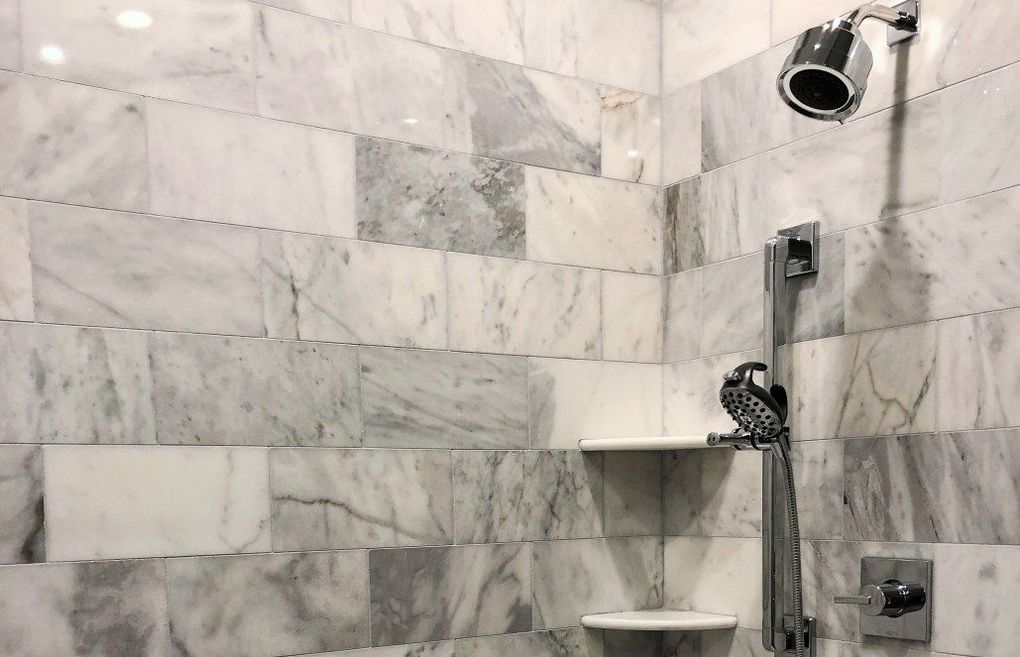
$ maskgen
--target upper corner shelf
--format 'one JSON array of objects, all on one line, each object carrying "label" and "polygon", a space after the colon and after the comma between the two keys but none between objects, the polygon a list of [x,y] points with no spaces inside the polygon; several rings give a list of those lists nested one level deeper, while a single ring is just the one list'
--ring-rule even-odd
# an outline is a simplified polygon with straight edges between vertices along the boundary
[{"label": "upper corner shelf", "polygon": [[581,451],[665,451],[695,449],[713,448],[714,446],[708,444],[706,436],[669,436],[647,437],[605,438],[583,438],[579,440],[579,447]]},{"label": "upper corner shelf", "polygon": [[738,620],[736,616],[694,611],[681,611],[663,608],[650,610],[591,614],[582,616],[581,623],[584,627],[613,630],[648,631],[698,631],[736,628]]}]

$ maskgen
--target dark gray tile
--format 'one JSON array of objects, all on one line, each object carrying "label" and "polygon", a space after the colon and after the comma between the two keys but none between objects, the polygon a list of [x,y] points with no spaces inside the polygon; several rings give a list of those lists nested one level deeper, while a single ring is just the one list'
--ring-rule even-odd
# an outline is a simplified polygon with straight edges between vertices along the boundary
[{"label": "dark gray tile", "polygon": [[668,275],[700,267],[707,264],[705,238],[703,221],[699,214],[700,177],[695,177],[665,188],[663,240],[664,246],[664,274]]},{"label": "dark gray tile", "polygon": [[0,450],[0,564],[31,563],[46,561],[45,546],[43,492],[43,465],[41,448],[30,446],[2,446]]},{"label": "dark gray tile", "polygon": [[662,533],[662,484],[660,454],[652,452],[610,452],[605,454],[604,466],[605,476],[605,533],[609,536],[644,535],[658,535]]}]

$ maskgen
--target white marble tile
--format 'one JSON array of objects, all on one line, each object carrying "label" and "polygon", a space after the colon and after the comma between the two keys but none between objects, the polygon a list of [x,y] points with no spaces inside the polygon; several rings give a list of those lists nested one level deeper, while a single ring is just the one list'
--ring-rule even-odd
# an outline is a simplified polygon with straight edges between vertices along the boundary
[{"label": "white marble tile", "polygon": [[650,3],[627,0],[525,0],[525,65],[562,74],[605,83],[654,95],[659,94],[659,11]]},{"label": "white marble tile", "polygon": [[663,155],[660,146],[661,133],[660,102],[656,96],[609,87],[601,87],[602,104],[601,121],[601,176],[654,185],[660,184]]},{"label": "white marble tile", "polygon": [[935,34],[938,51],[934,64],[937,68],[939,81],[943,85],[950,85],[1020,60],[1020,44],[1011,36],[1020,24],[1020,7],[1015,3],[990,3],[977,0],[933,0],[925,5],[925,11]]},{"label": "white marble tile", "polygon": [[529,364],[530,372],[531,441],[533,447],[561,449],[576,449],[578,440],[583,437],[641,437],[661,435],[662,370],[661,366],[591,361],[532,359]]},{"label": "white marble tile", "polygon": [[140,99],[130,95],[0,71],[0,112],[5,118],[5,128],[0,144],[0,193],[37,199],[130,210],[144,210],[148,202],[144,109]]},{"label": "white marble tile", "polygon": [[258,3],[291,11],[327,19],[338,22],[349,23],[352,17],[352,0],[254,0]]},{"label": "white marble tile", "polygon": [[151,197],[151,209],[154,213],[342,237],[356,237],[354,161],[354,138],[350,135],[167,102],[149,101],[146,106]]},{"label": "white marble tile", "polygon": [[5,382],[0,391],[0,443],[113,443],[130,444],[155,442],[152,378],[150,372],[146,337],[143,333],[70,327],[3,323],[0,327],[0,378]]},{"label": "white marble tile", "polygon": [[795,344],[791,347],[789,396],[791,401],[789,422],[794,440],[804,440],[930,432],[935,429],[935,395],[936,339],[935,325],[931,323],[896,329],[857,334]]},{"label": "white marble tile", "polygon": [[20,28],[20,0],[1,0],[0,5],[0,68],[19,70],[21,59]]},{"label": "white marble tile", "polygon": [[263,291],[267,332],[272,337],[383,345],[446,348],[447,297],[443,254],[439,252],[344,240],[279,233],[262,233]]},{"label": "white marble tile", "polygon": [[254,231],[230,227],[49,204],[29,204],[29,218],[36,314],[39,321],[134,328],[147,328],[260,336],[264,331],[260,306],[258,234]]},{"label": "white marble tile", "polygon": [[663,493],[660,454],[655,452],[611,452],[605,454],[604,466],[605,508],[605,532],[607,536],[650,535],[662,535],[663,519]]},{"label": "white marble tile", "polygon": [[46,561],[45,544],[42,450],[36,446],[9,446],[0,447],[0,564],[36,563]]},{"label": "white marble tile", "polygon": [[0,273],[0,319],[30,321],[34,320],[34,309],[29,252],[29,239],[26,202],[20,200],[0,197],[0,262],[4,263]]},{"label": "white marble tile", "polygon": [[[593,632],[580,627],[572,627],[552,630],[460,639],[456,640],[455,657],[505,657],[509,656],[548,657],[602,657],[595,647],[598,643],[598,639],[592,636]],[[377,657],[373,654],[367,657]]]},{"label": "white marble tile", "polygon": [[719,402],[718,392],[723,382],[723,375],[741,363],[762,360],[761,350],[696,360],[665,366],[663,374],[664,382],[664,430],[667,435],[706,435],[712,431],[729,431],[735,426]]},{"label": "white marble tile", "polygon": [[96,446],[81,447],[49,446],[44,451],[47,546],[47,557],[52,560],[80,560],[268,551],[270,547],[267,450],[253,448]]},{"label": "white marble tile", "polygon": [[701,312],[702,319],[701,340],[702,354],[708,356],[762,348],[763,335],[763,270],[761,256],[749,256],[707,267],[702,270]]},{"label": "white marble tile", "polygon": [[821,237],[819,252],[819,269],[816,275],[802,276],[787,280],[789,296],[792,340],[802,341],[842,335],[845,329],[846,279],[845,233]]},{"label": "white marble tile", "polygon": [[602,306],[603,318],[603,358],[610,360],[657,363],[661,362],[663,333],[663,280],[657,277],[609,272],[603,272],[602,286],[603,290]]},{"label": "white marble tile", "polygon": [[[180,0],[170,3],[153,0],[137,0],[129,5],[88,3],[77,0],[24,0],[22,8],[23,65],[26,72],[151,96],[249,112],[254,106],[252,45],[253,11],[249,3],[236,0]],[[124,16],[127,10],[141,13]]]},{"label": "white marble tile", "polygon": [[778,44],[797,36],[803,31],[825,22],[837,16],[843,15],[861,4],[858,0],[813,0],[807,3],[800,0],[772,0],[772,44]]},{"label": "white marble tile", "polygon": [[799,441],[792,449],[801,536],[804,540],[823,539],[838,539],[844,537],[843,516],[845,499],[844,494],[844,446],[847,441],[839,440]]},{"label": "white marble tile", "polygon": [[447,261],[450,295],[450,347],[458,350],[583,358],[599,357],[601,350],[600,309],[601,281],[599,271],[465,255],[448,254]]},{"label": "white marble tile", "polygon": [[325,653],[317,653],[306,657],[456,657],[455,647],[456,643],[455,639],[442,641],[375,647]]},{"label": "white marble tile", "polygon": [[702,79],[718,71],[767,49],[770,41],[770,15],[771,3],[767,0],[672,0],[663,5],[662,27],[663,59],[662,94],[667,95],[688,84]]},{"label": "white marble tile", "polygon": [[737,615],[739,627],[753,629],[761,628],[761,540],[756,538],[708,537],[667,537],[665,541],[664,564],[665,582],[664,605],[668,607]]},{"label": "white marble tile", "polygon": [[693,270],[670,276],[665,279],[665,315],[663,361],[669,363],[699,358],[701,351],[701,300],[702,270]]},{"label": "white marble tile", "polygon": [[667,185],[698,174],[702,171],[702,84],[692,84],[679,89],[661,100],[661,139],[662,169],[661,182]]},{"label": "white marble tile", "polygon": [[723,450],[709,449],[674,452],[662,455],[663,469],[664,526],[666,535],[702,536],[757,537],[761,535],[762,501],[762,464],[760,458],[746,458],[749,454],[730,449]]},{"label": "white marble tile", "polygon": [[354,24],[369,29],[422,42],[520,64],[524,63],[523,17],[525,0],[479,0],[468,2],[461,0],[350,0]]},{"label": "white marble tile", "polygon": [[526,172],[527,208],[527,256],[532,260],[644,273],[661,273],[661,208],[660,193],[657,187],[545,169],[529,168]]}]

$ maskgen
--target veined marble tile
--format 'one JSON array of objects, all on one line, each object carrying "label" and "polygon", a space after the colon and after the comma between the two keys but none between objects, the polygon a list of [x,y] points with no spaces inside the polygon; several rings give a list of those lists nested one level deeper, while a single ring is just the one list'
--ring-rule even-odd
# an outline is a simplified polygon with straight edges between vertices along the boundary
[{"label": "veined marble tile", "polygon": [[[383,645],[469,636],[527,631],[532,628],[530,554],[530,547],[524,543],[470,546],[372,550],[370,554],[372,645]],[[436,600],[445,600],[445,604],[437,605]]]},{"label": "veined marble tile", "polygon": [[530,260],[542,261],[653,274],[661,273],[661,209],[658,187],[628,183],[552,170],[529,168],[526,173],[527,203],[527,253]]},{"label": "veined marble tile", "polygon": [[759,629],[761,621],[761,541],[757,538],[705,537],[666,537],[664,555],[665,588],[663,604],[667,607],[737,615],[740,628]]},{"label": "veined marble tile", "polygon": [[168,594],[173,652],[174,657],[196,655],[229,654],[239,657],[260,657],[268,655],[286,655],[363,646],[368,644],[367,554],[363,551],[295,554],[273,554],[203,558],[173,559],[167,561]]},{"label": "veined marble tile", "polygon": [[528,503],[526,481],[530,473],[525,470],[528,453],[520,451],[462,451],[453,453],[454,516],[454,539],[456,543],[512,542],[524,540],[528,533],[527,513],[524,505]]},{"label": "veined marble tile", "polygon": [[351,23],[352,0],[254,0],[261,4],[319,17],[338,22]]},{"label": "veined marble tile", "polygon": [[604,359],[634,362],[660,363],[662,359],[663,331],[663,280],[659,277],[609,272],[602,272],[602,287],[603,291],[602,304],[603,346],[602,355]]},{"label": "veined marble tile", "polygon": [[734,428],[734,422],[726,413],[719,401],[718,392],[723,382],[723,375],[741,363],[762,360],[761,350],[690,361],[665,366],[663,371],[664,383],[664,430],[667,435],[705,435],[712,431],[728,431]]},{"label": "veined marble tile", "polygon": [[168,4],[153,0],[139,0],[131,5],[131,10],[146,14],[149,25],[142,27],[140,22],[145,18],[124,17],[122,6],[79,2],[75,0],[27,0],[22,6],[23,67],[26,72],[151,96],[248,112],[253,108],[252,9],[248,3],[238,1],[182,0]]},{"label": "veined marble tile", "polygon": [[767,0],[673,0],[663,4],[662,27],[663,53],[662,94],[667,95],[688,84],[699,80],[768,48],[770,40],[769,32],[771,3]]},{"label": "veined marble tile", "polygon": [[659,12],[652,4],[625,0],[524,0],[524,40],[526,65],[574,77],[597,81],[654,95],[659,94]]},{"label": "veined marble tile", "polygon": [[702,146],[702,87],[699,83],[686,86],[663,98],[661,104],[662,126],[662,184],[671,184],[686,178],[697,175],[701,172]]},{"label": "veined marble tile", "polygon": [[[663,262],[664,274],[668,275],[700,267],[706,264],[704,227],[701,221],[692,219],[699,217],[700,191],[700,178],[691,178],[664,189],[663,244],[664,257]],[[692,220],[681,221],[681,219],[690,216]]]},{"label": "veined marble tile", "polygon": [[663,360],[667,363],[698,358],[701,352],[701,298],[702,270],[695,270],[673,275],[665,279],[665,307],[664,311],[665,331],[663,354]]},{"label": "veined marble tile", "polygon": [[1020,45],[1008,35],[1020,25],[1020,7],[1013,3],[992,4],[971,0],[936,0],[926,7],[937,28],[938,59],[935,63],[940,84],[949,85],[1012,63],[1020,60]]},{"label": "veined marble tile", "polygon": [[354,190],[354,139],[350,135],[167,102],[148,101],[146,107],[152,212],[161,214],[343,237],[356,237]]},{"label": "veined marble tile", "polygon": [[546,657],[602,657],[591,652],[592,641],[584,629],[579,626],[554,630],[457,639],[455,653],[456,657],[507,657],[511,656]]},{"label": "veined marble tile", "polygon": [[19,70],[21,62],[20,23],[20,0],[1,0],[0,5],[0,67],[12,70]]},{"label": "veined marble tile", "polygon": [[[733,631],[687,632],[665,633],[664,642],[670,651],[666,653],[666,657],[768,657],[773,654],[763,648],[761,631],[737,627]],[[816,657],[841,657],[839,653],[826,646],[826,641],[818,641]]]},{"label": "veined marble tile", "polygon": [[753,537],[761,536],[761,495],[762,464],[760,458],[747,458],[749,454],[730,449],[724,450],[711,449],[670,453],[662,455],[664,473],[663,496],[665,503],[664,523],[666,535]]},{"label": "veined marble tile", "polygon": [[924,324],[904,328],[851,335],[795,344],[791,347],[789,396],[791,401],[789,422],[794,440],[804,440],[930,432],[935,429],[935,395],[936,337],[934,324]]},{"label": "veined marble tile", "polygon": [[[773,0],[772,7],[772,44],[778,44],[797,36],[803,31],[828,21],[835,17],[843,15],[860,5],[856,0],[814,0],[809,3],[805,3],[800,0]],[[882,1],[878,4],[888,4]]]},{"label": "veined marble tile", "polygon": [[1016,430],[997,431],[850,440],[846,442],[845,472],[846,500],[843,517],[847,538],[870,540],[952,543],[1020,544],[1020,519],[1015,512],[1020,504],[1020,483],[1015,475],[1020,469],[1020,433]]},{"label": "veined marble tile", "polygon": [[357,350],[336,345],[167,334],[154,334],[150,340],[158,439],[161,444],[243,445],[356,446],[362,443],[363,429],[359,391]]},{"label": "veined marble tile", "polygon": [[5,128],[0,155],[0,193],[53,201],[130,210],[144,210],[148,202],[144,108],[141,99],[130,95],[0,71],[0,112],[5,118]]},{"label": "veined marble tile", "polygon": [[904,643],[893,639],[887,644],[882,643],[866,644],[828,640],[818,640],[819,657],[945,657],[945,653],[932,652],[925,649],[913,650],[904,647]]},{"label": "veined marble tile", "polygon": [[[1020,190],[1013,189],[941,207],[899,219],[870,225],[847,233],[847,329],[857,331],[1020,306],[1020,291],[1016,284],[1020,271],[1015,255],[1020,247],[1020,233],[1016,228],[1016,217],[1020,207]],[[958,266],[979,257],[995,265],[969,271]]]},{"label": "veined marble tile", "polygon": [[599,357],[601,353],[600,303],[601,279],[599,272],[587,269],[454,254],[447,254],[450,304],[450,347],[459,350],[586,358]]},{"label": "veined marble tile", "polygon": [[4,265],[0,272],[0,319],[32,321],[34,317],[30,259],[29,254],[29,239],[26,202],[16,199],[0,198],[0,260]]},{"label": "veined marble tile", "polygon": [[837,234],[820,238],[818,274],[787,279],[791,336],[794,341],[803,341],[843,335],[846,323],[845,298],[846,258],[845,235]]},{"label": "veined marble tile", "polygon": [[525,178],[523,166],[512,163],[479,158],[360,137],[357,141],[357,197],[358,237],[367,240],[478,254],[522,258],[525,254]]},{"label": "veined marble tile", "polygon": [[50,322],[219,333],[256,336],[264,333],[259,294],[258,269],[258,235],[253,230],[48,204],[29,204],[29,218],[36,320]]},{"label": "veined marble tile", "polygon": [[[1020,180],[1020,133],[1016,120],[1020,107],[1020,64],[949,88],[942,93],[942,185],[941,200],[945,202],[970,197],[989,191],[1017,185]],[[1014,19],[1020,26],[1020,10],[1012,7],[1002,11],[1016,14]],[[988,30],[989,34],[1003,30],[1004,26],[1000,24]],[[975,50],[985,50],[984,46],[975,45]],[[1020,51],[1015,58],[1020,59]]]},{"label": "veined marble tile", "polygon": [[456,640],[441,641],[358,649],[315,654],[302,657],[456,657],[455,647]]},{"label": "veined marble tile", "polygon": [[601,146],[601,176],[655,185],[661,182],[661,165],[663,158],[660,146],[660,103],[657,96],[603,86],[601,90],[602,103],[601,124],[602,137]]},{"label": "veined marble tile", "polygon": [[449,543],[453,533],[453,497],[450,455],[436,450],[295,449],[275,449],[270,452],[270,471],[273,519],[273,548],[277,551],[290,551],[385,546],[428,545]]},{"label": "veined marble tile", "polygon": [[1015,649],[1016,636],[1020,631],[1020,617],[1015,612],[1020,600],[1020,548],[1013,547],[936,545],[934,550],[938,573],[935,583],[934,599],[938,601],[933,622],[932,644],[935,650],[984,657],[992,657],[1008,654]]},{"label": "veined marble tile", "polygon": [[523,358],[499,356],[385,349],[363,349],[361,353],[361,381],[367,445],[381,447],[476,448],[522,448],[528,445],[527,363]]},{"label": "veined marble tile", "polygon": [[43,468],[41,448],[32,446],[2,446],[0,450],[0,529],[0,564],[10,564],[42,562],[46,561],[43,495]]},{"label": "veined marble tile", "polygon": [[452,0],[351,0],[354,25],[435,45],[520,64],[524,62],[523,19],[523,0],[486,0],[471,2]]},{"label": "veined marble tile", "polygon": [[268,468],[266,450],[243,448],[132,446],[73,447],[49,446],[44,453],[45,475],[47,558],[53,560],[78,560],[221,553],[257,552],[270,550]]},{"label": "veined marble tile", "polygon": [[796,486],[801,539],[844,539],[844,529],[842,519],[845,499],[844,472],[844,445],[847,441],[837,440],[799,441],[791,448]]},{"label": "veined marble tile", "polygon": [[7,654],[22,657],[51,657],[55,655],[115,655],[137,657],[166,657],[169,644],[165,568],[159,560],[141,560],[64,564],[46,564],[0,568],[0,645]]},{"label": "veined marble tile", "polygon": [[605,532],[607,536],[650,535],[661,535],[663,523],[663,497],[660,455],[654,452],[610,452],[605,454],[604,466],[605,494]]},{"label": "veined marble tile", "polygon": [[761,256],[750,256],[703,268],[702,273],[701,306],[701,347],[703,355],[714,355],[761,348],[763,340],[763,268]]},{"label": "veined marble tile", "polygon": [[146,338],[142,333],[55,326],[3,323],[0,327],[0,378],[4,383],[0,390],[0,443],[155,443],[152,393],[153,386],[149,365]]},{"label": "veined marble tile", "polygon": [[638,437],[661,435],[662,367],[655,365],[573,360],[531,359],[529,380],[530,394],[530,419],[532,448],[576,449],[579,438],[610,437]]},{"label": "veined marble tile", "polygon": [[536,628],[563,627],[575,625],[582,614],[624,610],[659,608],[662,604],[662,538],[657,536],[541,542],[534,544],[534,611]]},{"label": "veined marble tile", "polygon": [[963,430],[1015,426],[1020,425],[1020,408],[1014,401],[1020,391],[1020,372],[1005,365],[1020,361],[1020,311],[1012,310],[1003,312],[957,318],[938,323],[938,350],[939,358],[938,383],[940,391],[938,414],[938,429],[943,430]]},{"label": "veined marble tile", "polygon": [[261,238],[263,289],[266,329],[270,337],[445,349],[447,343],[447,297],[443,254],[433,251],[283,233],[264,233]]}]

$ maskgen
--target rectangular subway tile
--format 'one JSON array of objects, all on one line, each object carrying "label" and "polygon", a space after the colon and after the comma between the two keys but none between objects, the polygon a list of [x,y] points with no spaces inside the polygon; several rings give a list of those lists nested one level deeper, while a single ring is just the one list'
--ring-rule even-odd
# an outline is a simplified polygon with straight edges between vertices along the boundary
[{"label": "rectangular subway tile", "polygon": [[0,323],[0,377],[5,383],[0,389],[0,443],[155,443],[155,430],[152,396],[153,387],[145,335],[140,333],[82,328],[6,323]]},{"label": "rectangular subway tile", "polygon": [[662,153],[660,145],[660,104],[658,96],[604,86],[601,89],[601,163],[600,176],[654,185],[660,185]]},{"label": "rectangular subway tile", "polygon": [[939,84],[950,85],[1020,60],[1020,44],[1008,35],[1020,25],[1020,7],[1013,3],[999,4],[976,3],[969,0],[937,0],[925,9],[931,12],[938,28],[935,51],[939,57],[932,64],[937,69]]},{"label": "rectangular subway tile", "polygon": [[663,281],[660,277],[610,272],[602,272],[602,314],[603,340],[602,357],[608,360],[635,362],[658,363],[662,362],[663,328]]},{"label": "rectangular subway tile", "polygon": [[354,137],[345,134],[191,106],[150,100],[146,105],[151,196],[151,209],[154,213],[342,237],[356,237],[354,163]]},{"label": "rectangular subway tile", "polygon": [[658,535],[662,533],[663,497],[660,456],[653,452],[611,452],[604,455],[605,507],[605,532],[607,536]]},{"label": "rectangular subway tile", "polygon": [[79,560],[267,551],[270,547],[267,450],[244,448],[133,446],[72,447],[50,446],[44,452],[47,544],[47,557],[52,560]]},{"label": "rectangular subway tile", "polygon": [[663,362],[668,363],[699,358],[701,351],[701,318],[702,270],[694,270],[669,276],[664,281],[665,289]]},{"label": "rectangular subway tile", "polygon": [[271,449],[270,460],[274,550],[281,551],[444,544],[451,542],[453,530],[453,500],[450,454],[435,450],[317,449]]},{"label": "rectangular subway tile", "polygon": [[761,617],[761,540],[756,538],[708,537],[683,537],[665,538],[664,564],[665,580],[664,604],[668,607],[737,615],[740,628],[760,629]]},{"label": "rectangular subway tile", "polygon": [[846,239],[844,234],[828,235],[820,239],[818,272],[814,275],[800,276],[787,280],[792,339],[798,342],[842,335],[846,329]]},{"label": "rectangular subway tile", "polygon": [[579,627],[552,630],[459,639],[455,643],[455,657],[506,657],[513,656],[544,657],[601,657],[599,653],[593,653],[593,641],[589,632]]},{"label": "rectangular subway tile", "polygon": [[0,564],[38,563],[46,561],[43,494],[43,464],[41,448],[33,446],[1,446],[0,451]]},{"label": "rectangular subway tile", "polygon": [[337,345],[169,334],[154,334],[150,340],[158,441],[162,444],[245,445],[360,446],[363,432],[358,377],[358,357],[356,349]]},{"label": "rectangular subway tile", "polygon": [[378,647],[318,653],[301,657],[457,657],[455,650],[456,640],[440,641]]},{"label": "rectangular subway tile", "polygon": [[[532,628],[530,548],[526,543],[491,545],[373,550],[370,554],[372,645],[385,645],[479,635],[526,631]],[[443,605],[436,605],[437,600],[448,601]]]},{"label": "rectangular subway tile", "polygon": [[525,175],[522,165],[360,137],[357,141],[357,199],[358,235],[359,239],[476,254],[522,258],[525,254]]},{"label": "rectangular subway tile", "polygon": [[659,435],[661,430],[662,368],[658,365],[546,359],[531,359],[529,376],[531,443],[535,448],[575,449],[581,437],[631,437]]},{"label": "rectangular subway tile", "polygon": [[259,336],[264,334],[258,280],[258,237],[256,232],[237,228],[48,204],[29,204],[29,220],[37,321]]},{"label": "rectangular subway tile", "polygon": [[840,440],[799,441],[791,448],[795,479],[798,491],[798,509],[801,535],[803,539],[844,539],[843,515],[846,503],[844,473],[844,445],[847,441]]},{"label": "rectangular subway tile", "polygon": [[661,124],[661,142],[662,163],[661,184],[669,185],[701,173],[702,145],[702,87],[699,82],[682,88],[663,98],[661,102],[661,115],[664,119]]},{"label": "rectangular subway tile", "polygon": [[267,331],[270,337],[430,348],[446,348],[447,295],[443,253],[361,242],[282,233],[265,233],[261,236],[263,295]]},{"label": "rectangular subway tile", "polygon": [[273,554],[177,559],[167,560],[168,593],[172,645],[176,656],[228,654],[238,657],[262,657],[349,648],[368,645],[368,607],[367,554],[363,551],[295,554]]},{"label": "rectangular subway tile", "polygon": [[135,560],[64,564],[46,564],[0,568],[0,644],[7,654],[22,657],[51,657],[55,655],[113,655],[139,657],[166,657],[169,644],[165,570],[162,560]]},{"label": "rectangular subway tile", "polygon": [[761,491],[762,469],[761,460],[733,450],[710,450],[701,450],[662,454],[663,474],[664,523],[666,535],[752,537],[761,536]]},{"label": "rectangular subway tile", "polygon": [[700,178],[691,178],[663,189],[663,272],[668,275],[700,267],[706,264],[704,226],[700,218]]},{"label": "rectangular subway tile", "polygon": [[27,218],[27,205],[23,200],[4,198],[0,198],[0,260],[5,264],[0,273],[0,319],[30,321],[34,320],[34,314],[29,247],[29,236]]},{"label": "rectangular subway tile", "polygon": [[667,365],[663,369],[664,432],[668,435],[706,435],[711,431],[727,431],[733,428],[733,422],[719,402],[718,392],[725,373],[742,363],[750,361],[761,361],[762,351],[752,351]]},{"label": "rectangular subway tile", "polygon": [[527,484],[530,472],[526,471],[527,451],[460,451],[453,453],[454,527],[454,541],[461,544],[523,541],[528,535]]},{"label": "rectangular subway tile", "polygon": [[763,341],[762,301],[763,287],[763,274],[761,256],[749,256],[707,267],[702,270],[701,309],[701,344],[702,354],[707,356],[761,348]]}]

